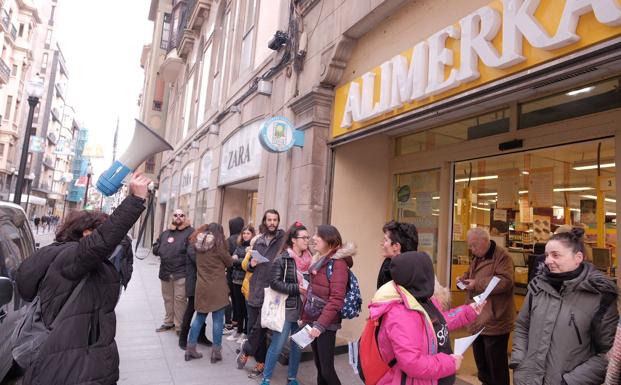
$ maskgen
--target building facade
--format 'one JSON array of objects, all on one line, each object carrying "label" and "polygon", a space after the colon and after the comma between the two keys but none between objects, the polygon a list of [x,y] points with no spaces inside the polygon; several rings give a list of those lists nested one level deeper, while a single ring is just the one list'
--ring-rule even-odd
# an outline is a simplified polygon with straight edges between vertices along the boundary
[{"label": "building facade", "polygon": [[82,155],[87,142],[89,132],[87,128],[81,127],[77,121],[74,119],[72,120],[73,130],[77,133],[75,143],[75,149],[72,164],[72,179],[69,183],[67,197],[66,196],[67,205],[67,209],[72,210],[77,209],[81,209],[85,191],[85,186],[80,186],[78,182],[80,177],[82,177],[88,173],[88,159]]},{"label": "building facade", "polygon": [[[3,199],[9,200],[15,184],[15,179],[19,165],[19,158],[23,137],[23,128],[25,124],[24,111],[28,111],[27,95],[25,95],[25,82],[30,78],[36,49],[37,31],[42,21],[42,14],[40,8],[32,1],[8,0],[0,3],[0,44],[2,44],[2,52],[0,58],[0,106],[2,106],[0,124],[0,189]],[[34,198],[32,204],[42,203]],[[29,169],[26,174],[31,174]],[[27,199],[24,193],[24,201]]]},{"label": "building facade", "polygon": [[[464,298],[453,282],[470,263],[464,235],[472,227],[488,228],[495,240],[510,250],[515,266],[515,302],[520,307],[529,273],[528,258],[562,223],[584,227],[593,252],[592,261],[609,275],[618,270],[616,216],[621,204],[616,198],[617,162],[621,160],[619,119],[621,115],[621,11],[616,1],[598,1],[577,8],[573,2],[541,1],[537,7],[525,7],[520,0],[480,0],[465,2],[446,0],[401,1],[307,0],[265,2],[260,0],[159,1],[156,20],[171,21],[160,38],[171,42],[159,71],[167,86],[165,137],[176,149],[163,154],[159,183],[156,227],[162,230],[176,207],[186,210],[195,225],[212,221],[224,223],[237,214],[256,224],[267,207],[280,210],[283,228],[298,219],[311,228],[323,222],[335,224],[345,239],[357,242],[359,250],[354,266],[365,300],[372,297],[381,260],[382,224],[392,219],[416,224],[419,232],[419,248],[432,257],[440,281],[451,287],[455,304]],[[284,115],[304,134],[304,145],[278,154],[265,150],[257,139],[268,118]],[[345,323],[340,335],[351,340],[360,334],[365,317]]]}]

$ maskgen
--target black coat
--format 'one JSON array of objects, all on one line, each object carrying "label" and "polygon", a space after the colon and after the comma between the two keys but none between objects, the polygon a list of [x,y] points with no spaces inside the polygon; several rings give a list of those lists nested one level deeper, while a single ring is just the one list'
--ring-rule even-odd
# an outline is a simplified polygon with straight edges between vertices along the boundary
[{"label": "black coat", "polygon": [[78,242],[55,243],[38,250],[21,264],[16,277],[17,287],[22,297],[30,302],[37,294],[40,296],[44,324],[50,325],[74,289],[83,278],[87,279],[80,293],[64,312],[57,328],[51,331],[47,340],[41,348],[38,358],[26,372],[23,384],[77,384],[100,385],[115,384],[119,377],[119,357],[115,341],[116,321],[114,310],[120,293],[121,277],[108,258],[144,210],[144,200],[131,196],[124,200],[106,222],[96,229],[91,235],[84,237]]},{"label": "black coat", "polygon": [[246,272],[242,267],[242,263],[245,257],[246,253],[246,249],[250,243],[249,241],[245,241],[240,245],[238,245],[233,254],[233,256],[237,256],[237,259],[233,258],[233,263],[232,267],[228,269],[231,273],[231,277],[233,281],[238,281],[236,282],[243,281],[245,276]]},{"label": "black coat", "polygon": [[196,259],[196,251],[194,247],[188,243],[186,251],[186,272],[185,289],[185,293],[186,297],[194,297],[197,278]]},{"label": "black coat", "polygon": [[392,281],[392,278],[390,270],[391,260],[390,258],[384,258],[378,274],[377,283],[377,289],[378,289],[386,283]]},{"label": "black coat", "polygon": [[297,321],[299,317],[299,312],[301,307],[301,303],[297,271],[295,260],[291,257],[286,250],[272,263],[270,288],[278,292],[289,295],[286,301],[286,320],[292,322]]},{"label": "black coat", "polygon": [[272,263],[277,256],[285,240],[285,232],[279,229],[273,238],[268,242],[265,234],[261,235],[256,241],[254,245],[254,250],[256,250],[262,255],[267,258],[270,262],[261,263],[252,268],[250,263],[248,271],[253,273],[250,282],[250,293],[247,302],[250,306],[257,307],[262,307],[264,296],[264,288],[269,286],[271,279],[271,267]]},{"label": "black coat", "polygon": [[182,278],[186,278],[186,262],[188,239],[195,230],[187,222],[178,227],[171,226],[168,230],[164,231],[153,246],[153,254],[161,257],[160,258],[159,278],[164,281],[177,280]]}]

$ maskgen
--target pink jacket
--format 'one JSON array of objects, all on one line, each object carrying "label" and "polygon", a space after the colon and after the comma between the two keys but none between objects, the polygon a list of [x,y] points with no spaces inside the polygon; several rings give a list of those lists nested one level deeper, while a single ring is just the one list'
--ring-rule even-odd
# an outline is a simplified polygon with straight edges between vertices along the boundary
[{"label": "pink jacket", "polygon": [[[370,319],[377,319],[384,315],[378,337],[378,342],[382,356],[387,363],[396,357],[398,363],[387,372],[377,385],[401,385],[402,371],[407,377],[406,385],[436,385],[438,379],[451,375],[455,373],[455,361],[451,356],[443,353],[437,353],[437,339],[430,319],[418,301],[406,290],[391,281],[380,288],[376,293],[370,305]],[[464,305],[443,313],[449,330],[457,329],[474,321],[477,316],[475,311],[469,305]],[[432,299],[437,308],[441,308],[436,298]]]}]

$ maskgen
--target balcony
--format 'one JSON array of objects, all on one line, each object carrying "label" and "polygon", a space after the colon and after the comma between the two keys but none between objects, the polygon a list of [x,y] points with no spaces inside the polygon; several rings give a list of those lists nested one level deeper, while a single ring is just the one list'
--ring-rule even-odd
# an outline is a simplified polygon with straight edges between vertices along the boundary
[{"label": "balcony", "polygon": [[5,62],[4,60],[0,58],[0,84],[6,84],[9,82],[11,71],[9,67]]},{"label": "balcony", "polygon": [[50,169],[54,169],[54,163],[52,157],[53,156],[48,155],[44,157],[43,161],[43,165],[48,168]]},{"label": "balcony", "polygon": [[194,31],[189,29],[185,29],[182,34],[177,50],[178,50],[178,54],[181,58],[185,59],[190,52],[191,52],[193,47],[196,42],[198,35],[198,33]]},{"label": "balcony", "polygon": [[213,0],[190,0],[187,6],[189,10],[190,15],[187,28],[192,30],[199,31],[204,23],[208,20],[210,11],[212,6]]},{"label": "balcony", "polygon": [[51,131],[47,133],[47,136],[48,140],[55,145],[57,144],[58,138],[57,138],[55,133]]}]

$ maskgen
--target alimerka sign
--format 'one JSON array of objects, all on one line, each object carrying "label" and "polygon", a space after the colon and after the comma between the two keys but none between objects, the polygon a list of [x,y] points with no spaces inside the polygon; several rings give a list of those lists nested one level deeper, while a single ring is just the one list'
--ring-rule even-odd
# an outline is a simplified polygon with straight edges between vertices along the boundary
[{"label": "alimerka sign", "polygon": [[332,136],[337,137],[386,119],[476,87],[609,39],[621,35],[621,2],[616,0],[497,0],[460,19],[456,24],[441,29],[423,41],[417,43],[410,49],[396,56],[351,82],[336,89],[333,117]]}]

